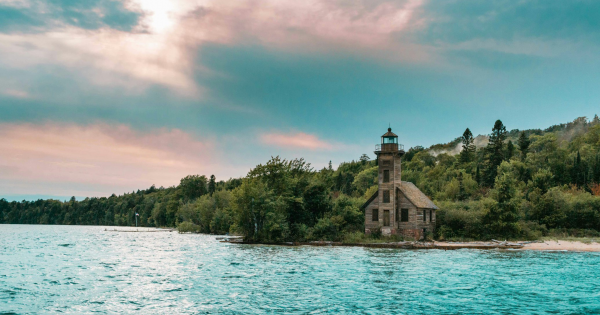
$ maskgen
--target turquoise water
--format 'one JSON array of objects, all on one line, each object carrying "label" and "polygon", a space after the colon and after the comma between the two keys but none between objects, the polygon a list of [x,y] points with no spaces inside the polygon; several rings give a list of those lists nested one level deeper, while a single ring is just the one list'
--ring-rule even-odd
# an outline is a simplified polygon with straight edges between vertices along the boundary
[{"label": "turquoise water", "polygon": [[596,253],[537,252],[459,250],[455,251],[425,250],[421,251],[330,247],[291,247],[221,244],[213,236],[170,233],[120,233],[104,231],[105,227],[0,225],[0,313],[33,314],[59,313],[68,314],[105,314],[124,313],[147,314],[260,313],[358,313],[447,314],[470,313],[502,314],[523,313],[550,313],[571,314],[600,313],[600,255]]}]

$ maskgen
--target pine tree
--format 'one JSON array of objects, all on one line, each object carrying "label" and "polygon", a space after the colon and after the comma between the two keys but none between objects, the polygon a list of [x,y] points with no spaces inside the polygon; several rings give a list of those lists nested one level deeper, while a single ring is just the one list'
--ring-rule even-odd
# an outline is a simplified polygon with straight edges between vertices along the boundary
[{"label": "pine tree", "polygon": [[593,169],[592,180],[594,183],[599,184],[600,182],[600,156],[597,152]]},{"label": "pine tree", "polygon": [[471,162],[476,148],[474,144],[474,141],[472,133],[469,128],[466,128],[461,138],[462,140],[462,150],[460,154],[460,159],[461,163],[466,163]]},{"label": "pine tree", "polygon": [[507,144],[506,153],[506,160],[510,160],[513,157],[515,148],[511,140],[509,140]]},{"label": "pine tree", "polygon": [[369,156],[366,154],[362,154],[362,155],[359,160],[361,161],[361,165],[362,163],[363,165],[370,160]]},{"label": "pine tree", "polygon": [[571,183],[580,187],[584,185],[586,182],[586,174],[587,166],[586,168],[583,162],[582,162],[580,153],[578,150],[576,157],[574,157],[573,162],[573,167],[571,170]]},{"label": "pine tree", "polygon": [[332,161],[330,160],[328,165],[328,169],[329,171],[333,171],[332,165]]},{"label": "pine tree", "polygon": [[509,237],[517,235],[519,231],[519,227],[518,222],[519,218],[517,205],[513,199],[515,195],[515,181],[510,174],[501,174],[496,178],[495,185],[495,189],[497,190],[496,203],[489,210],[484,217],[483,220],[486,225],[488,230],[491,234],[505,237]]},{"label": "pine tree", "polygon": [[521,153],[521,161],[524,161],[529,150],[530,142],[529,138],[527,136],[524,131],[522,131],[519,137],[518,142],[519,150]]},{"label": "pine tree", "polygon": [[486,148],[486,162],[484,176],[483,180],[485,185],[489,187],[493,186],[495,179],[497,175],[497,169],[504,159],[505,156],[504,151],[504,142],[506,138],[507,134],[506,128],[503,124],[501,120],[497,120],[495,123],[489,138],[489,142]]},{"label": "pine tree", "polygon": [[476,169],[475,179],[478,185],[482,184],[481,183],[480,167],[478,163]]},{"label": "pine tree", "polygon": [[208,185],[208,193],[212,196],[213,194],[216,190],[216,179],[215,175],[211,175],[210,178]]},{"label": "pine tree", "polygon": [[591,123],[592,125],[596,125],[596,124],[600,123],[600,119],[597,114],[596,114],[593,119]]}]

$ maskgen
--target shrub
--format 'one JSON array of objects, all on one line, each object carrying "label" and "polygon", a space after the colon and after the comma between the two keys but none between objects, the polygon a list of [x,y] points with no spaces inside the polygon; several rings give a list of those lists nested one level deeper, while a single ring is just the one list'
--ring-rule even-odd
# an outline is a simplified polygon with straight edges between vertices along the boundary
[{"label": "shrub", "polygon": [[189,221],[185,221],[178,224],[177,229],[179,233],[199,233],[200,231],[200,226],[197,225]]}]

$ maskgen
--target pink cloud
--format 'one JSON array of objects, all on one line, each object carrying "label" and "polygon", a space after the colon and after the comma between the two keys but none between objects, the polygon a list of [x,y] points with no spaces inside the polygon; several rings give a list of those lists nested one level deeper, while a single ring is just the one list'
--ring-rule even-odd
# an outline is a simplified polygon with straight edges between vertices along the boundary
[{"label": "pink cloud", "polygon": [[148,187],[153,184],[164,186],[176,185],[182,177],[192,174],[222,174],[228,172],[226,165],[222,165],[211,140],[199,140],[187,133],[177,129],[163,129],[144,131],[137,131],[123,125],[94,124],[85,126],[77,125],[62,125],[49,123],[44,125],[22,124],[0,124],[0,138],[2,142],[0,153],[0,191],[5,194],[40,194],[94,196],[104,196]]},{"label": "pink cloud", "polygon": [[264,144],[287,148],[306,149],[312,150],[327,149],[332,149],[335,145],[326,142],[317,138],[316,136],[300,132],[300,133],[291,134],[269,133],[261,135],[261,140]]},{"label": "pink cloud", "polygon": [[421,23],[414,15],[424,0],[386,1],[375,4],[360,1],[352,2],[337,0],[286,1],[274,0],[253,1],[189,0],[157,1],[153,0],[130,0],[125,2],[128,8],[144,13],[133,33],[107,28],[91,30],[68,26],[48,30],[44,33],[26,33],[0,34],[0,63],[8,67],[26,69],[45,64],[59,64],[67,67],[81,69],[79,73],[96,85],[113,85],[129,88],[135,92],[146,88],[151,84],[161,84],[190,97],[198,97],[204,94],[194,79],[194,71],[203,71],[203,75],[211,75],[210,71],[205,67],[195,65],[198,49],[208,43],[231,45],[247,42],[259,43],[267,47],[295,51],[320,52],[339,51],[372,54],[377,58],[400,60],[427,60],[427,55],[421,46],[404,41],[400,42],[395,34],[411,29]]}]

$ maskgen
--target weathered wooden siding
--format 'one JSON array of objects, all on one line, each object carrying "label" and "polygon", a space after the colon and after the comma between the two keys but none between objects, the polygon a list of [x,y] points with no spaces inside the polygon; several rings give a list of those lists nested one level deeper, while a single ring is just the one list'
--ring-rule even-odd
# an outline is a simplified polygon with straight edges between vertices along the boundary
[{"label": "weathered wooden siding", "polygon": [[[399,203],[399,214],[402,209],[408,209],[408,222],[398,222],[396,234],[402,235],[419,239],[423,237],[423,229],[425,229],[429,232],[433,232],[435,229],[435,210],[431,209],[417,208],[400,190],[397,190],[397,194]],[[423,221],[423,210],[427,211],[426,217],[427,221]],[[433,220],[429,217],[430,209],[433,214]]]},{"label": "weathered wooden siding", "polygon": [[[372,217],[373,211],[379,211],[379,196],[377,196],[365,209],[365,233],[371,233],[372,230],[377,229],[381,224],[382,226],[382,221],[377,221],[373,222]],[[382,220],[382,214],[379,215],[379,220]]]}]

